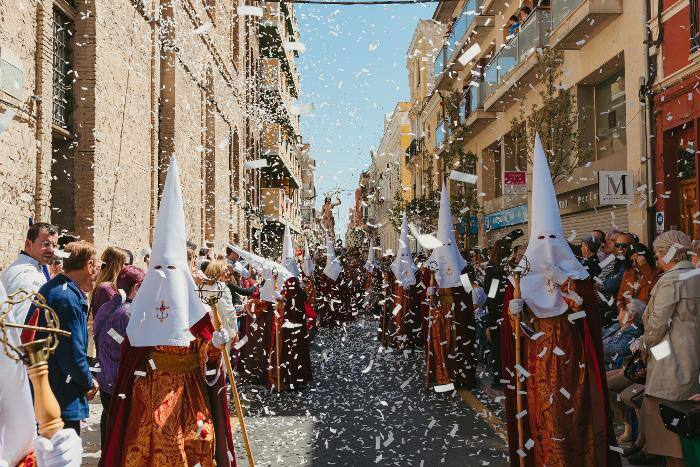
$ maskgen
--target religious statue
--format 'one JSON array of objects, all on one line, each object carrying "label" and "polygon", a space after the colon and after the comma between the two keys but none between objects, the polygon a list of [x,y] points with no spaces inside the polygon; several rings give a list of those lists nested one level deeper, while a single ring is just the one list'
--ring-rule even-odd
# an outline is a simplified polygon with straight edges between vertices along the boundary
[{"label": "religious statue", "polygon": [[321,222],[324,229],[329,232],[329,234],[335,242],[334,231],[334,219],[332,209],[342,204],[339,198],[338,189],[335,194],[336,194],[336,202],[332,202],[331,196],[326,196],[321,211]]}]

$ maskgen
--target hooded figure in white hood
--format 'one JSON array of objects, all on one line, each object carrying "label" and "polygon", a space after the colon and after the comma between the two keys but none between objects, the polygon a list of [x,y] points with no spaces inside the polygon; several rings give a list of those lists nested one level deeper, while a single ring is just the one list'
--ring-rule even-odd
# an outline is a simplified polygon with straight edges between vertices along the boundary
[{"label": "hooded figure in white hood", "polygon": [[327,230],[326,233],[327,255],[326,264],[323,273],[332,281],[336,281],[343,269],[342,265],[336,257],[333,239],[329,237]]},{"label": "hooded figure in white hood", "polygon": [[449,391],[457,387],[472,387],[476,382],[476,358],[474,344],[475,325],[471,294],[466,292],[460,278],[468,263],[459,252],[454,233],[448,192],[443,180],[440,202],[437,239],[443,244],[432,251],[427,264],[433,275],[434,283],[429,289],[430,311],[426,352],[427,365],[426,369],[428,381],[432,383],[436,392]]},{"label": "hooded figure in white hood", "polygon": [[412,349],[421,344],[422,338],[421,334],[422,326],[419,316],[419,302],[416,287],[416,275],[419,270],[413,259],[408,236],[409,229],[407,216],[404,212],[400,237],[398,241],[397,254],[395,259],[390,266],[395,278],[395,282],[392,287],[396,303],[393,317],[397,334],[396,341],[399,347]]},{"label": "hooded figure in white hood", "polygon": [[[526,453],[526,465],[581,465],[614,466],[620,465],[619,455],[611,449],[615,444],[609,408],[604,364],[602,360],[602,339],[596,299],[588,272],[578,261],[565,240],[558,205],[546,155],[540,137],[536,135],[534,151],[529,244],[518,268],[522,271],[520,281],[521,299],[514,298],[513,276],[507,286],[504,297],[504,318],[501,322],[501,350],[504,373],[517,374],[525,380],[524,423],[524,439],[538,439]],[[508,432],[517,433],[517,411],[514,385],[507,385],[505,389]],[[508,310],[512,316],[521,314],[521,368],[516,367],[515,343],[513,326],[516,322],[507,318]],[[517,436],[509,436],[510,459],[519,459]]]},{"label": "hooded figure in white hood", "polygon": [[312,257],[310,253],[307,240],[305,238],[304,243],[304,259],[302,265],[302,271],[306,277],[311,278],[313,273],[315,269],[315,265]]},{"label": "hooded figure in white hood", "polygon": [[[127,328],[127,341],[123,344],[118,376],[111,401],[110,414],[102,456],[102,465],[127,465],[134,462],[145,465],[160,465],[164,463],[163,453],[169,453],[167,462],[176,467],[194,464],[232,466],[231,455],[234,451],[228,415],[228,404],[221,348],[231,340],[224,328],[215,331],[210,315],[199,297],[187,263],[184,214],[177,161],[172,155],[165,183],[155,231],[151,262],[142,284],[131,306],[132,313]],[[168,417],[160,416],[164,407],[168,407]]]},{"label": "hooded figure in white hood", "polygon": [[300,275],[300,271],[298,263],[297,263],[292,242],[292,239],[288,222],[286,222],[285,225],[283,241],[282,264],[290,273],[293,277],[297,277]]}]

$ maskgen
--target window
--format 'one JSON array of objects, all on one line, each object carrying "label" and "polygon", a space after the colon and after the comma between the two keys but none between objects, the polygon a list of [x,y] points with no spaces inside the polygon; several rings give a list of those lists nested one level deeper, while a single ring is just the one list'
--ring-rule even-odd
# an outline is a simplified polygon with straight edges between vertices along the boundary
[{"label": "window", "polygon": [[72,35],[72,25],[70,21],[63,13],[58,10],[54,10],[53,21],[53,111],[52,115],[54,124],[62,128],[69,128],[69,116],[71,108],[72,90],[72,79],[69,73],[72,73],[72,60],[70,47],[70,43]]},{"label": "window", "polygon": [[626,152],[626,120],[624,74],[623,69],[595,86],[594,93],[594,104],[596,128],[596,155],[598,159],[614,154]]}]

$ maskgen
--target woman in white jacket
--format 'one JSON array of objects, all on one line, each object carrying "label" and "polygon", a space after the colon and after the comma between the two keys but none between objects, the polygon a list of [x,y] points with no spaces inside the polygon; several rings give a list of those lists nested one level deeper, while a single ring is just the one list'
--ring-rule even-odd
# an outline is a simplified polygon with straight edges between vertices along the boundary
[{"label": "woman in white jacket", "polygon": [[236,343],[238,339],[238,324],[236,314],[230,289],[225,285],[230,279],[231,273],[227,261],[222,259],[218,259],[210,262],[206,267],[205,274],[210,281],[216,281],[203,286],[204,289],[210,291],[221,290],[221,295],[216,306],[224,328],[232,338],[229,344],[229,350],[231,345]]}]

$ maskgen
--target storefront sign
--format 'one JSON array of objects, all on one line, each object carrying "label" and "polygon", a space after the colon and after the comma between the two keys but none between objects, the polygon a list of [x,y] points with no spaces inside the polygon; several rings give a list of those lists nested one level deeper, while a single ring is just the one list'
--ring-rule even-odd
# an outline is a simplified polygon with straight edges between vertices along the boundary
[{"label": "storefront sign", "polygon": [[485,215],[484,220],[484,225],[486,230],[491,230],[519,224],[526,223],[528,216],[528,207],[526,203],[512,208]]},{"label": "storefront sign", "polygon": [[579,189],[574,190],[557,195],[557,200],[560,210],[560,214],[564,215],[580,211],[589,210],[598,207],[598,202],[597,185],[593,185]]},{"label": "storefront sign", "polygon": [[634,191],[632,184],[633,180],[632,172],[628,171],[599,171],[598,176],[598,196],[600,205],[626,205],[632,203],[633,199]]},{"label": "storefront sign", "polygon": [[526,178],[526,172],[522,171],[504,171],[503,178],[504,195],[527,195]]}]

